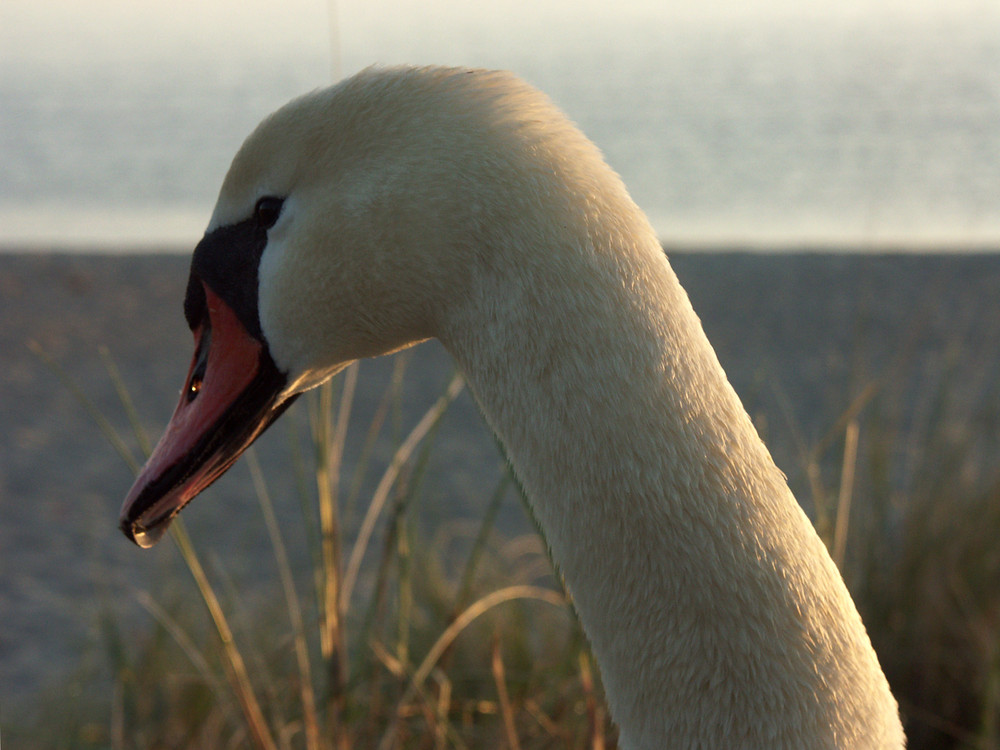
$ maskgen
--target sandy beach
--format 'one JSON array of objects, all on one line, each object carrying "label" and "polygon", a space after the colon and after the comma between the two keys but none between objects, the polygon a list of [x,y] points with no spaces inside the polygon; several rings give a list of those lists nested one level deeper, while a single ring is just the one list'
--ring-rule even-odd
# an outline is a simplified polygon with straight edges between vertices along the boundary
[{"label": "sandy beach", "polygon": [[[135,404],[142,424],[155,439],[170,414],[190,356],[190,336],[180,312],[189,259],[184,255],[100,255],[0,253],[0,703],[5,712],[69,673],[82,682],[102,678],[99,650],[101,616],[114,612],[125,634],[149,620],[135,602],[136,590],[162,591],[172,577],[184,576],[169,542],[145,553],[127,543],[115,527],[119,507],[132,474],[73,395],[27,345],[32,341],[64,369],[115,427],[129,437],[129,424],[99,352],[105,346]],[[880,414],[916,434],[934,415],[933,400],[946,389],[957,431],[996,417],[1000,345],[1000,255],[694,254],[670,252],[672,262],[734,384],[801,500],[805,481],[800,470],[801,446],[818,442],[857,395],[877,380]],[[225,570],[248,599],[272,596],[274,574],[256,563],[266,540],[245,467],[240,466],[184,513],[189,529],[210,563]],[[446,419],[434,450],[425,512],[428,522],[458,513],[475,514],[496,480],[500,458],[470,399],[465,394]],[[405,431],[438,396],[452,373],[450,360],[437,344],[427,344],[413,354],[398,422]],[[262,442],[259,454],[280,514],[297,517],[289,429],[278,425]],[[356,456],[365,426],[391,374],[392,362],[363,362],[349,458]],[[508,527],[527,526],[517,501],[511,497],[502,522]],[[294,549],[302,525],[293,518],[287,525],[287,543]],[[298,406],[290,423],[302,429],[305,418]],[[378,448],[383,461],[392,441],[387,437]],[[140,455],[134,439],[126,437],[132,452]]]}]

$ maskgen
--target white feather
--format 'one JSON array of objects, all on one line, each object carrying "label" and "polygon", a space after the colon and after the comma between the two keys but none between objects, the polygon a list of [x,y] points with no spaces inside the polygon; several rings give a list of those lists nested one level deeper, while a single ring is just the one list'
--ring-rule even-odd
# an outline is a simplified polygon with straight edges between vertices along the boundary
[{"label": "white feather", "polygon": [[290,391],[313,386],[356,358],[374,356],[436,336],[458,361],[490,425],[502,441],[527,494],[593,646],[624,748],[891,748],[905,744],[897,709],[855,606],[831,559],[751,425],[646,219],[593,145],[542,95],[507,73],[426,68],[369,71],[293,102],[264,121],[238,153],[220,195],[212,226],[244,219],[262,194],[287,197],[261,262],[259,298],[262,328],[277,365],[289,373]]}]

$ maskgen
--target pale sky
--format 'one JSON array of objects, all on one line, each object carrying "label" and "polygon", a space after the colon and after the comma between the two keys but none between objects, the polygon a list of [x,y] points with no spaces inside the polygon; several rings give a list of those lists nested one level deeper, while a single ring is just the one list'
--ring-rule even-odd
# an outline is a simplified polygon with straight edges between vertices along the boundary
[{"label": "pale sky", "polygon": [[997,0],[704,0],[694,3],[689,0],[511,0],[486,4],[459,0],[236,0],[179,1],[175,0],[43,0],[2,0],[0,12],[0,55],[16,55],[32,62],[107,59],[151,59],[178,54],[223,55],[229,49],[259,48],[262,55],[301,52],[328,53],[335,36],[345,58],[368,57],[371,61],[465,63],[450,58],[471,45],[489,46],[499,54],[512,35],[537,39],[540,46],[553,34],[570,32],[604,38],[617,36],[621,44],[628,44],[628,33],[642,30],[651,23],[725,23],[744,18],[825,21],[851,19],[891,24],[900,18],[921,19],[960,18],[975,22],[996,22],[1000,16]]}]

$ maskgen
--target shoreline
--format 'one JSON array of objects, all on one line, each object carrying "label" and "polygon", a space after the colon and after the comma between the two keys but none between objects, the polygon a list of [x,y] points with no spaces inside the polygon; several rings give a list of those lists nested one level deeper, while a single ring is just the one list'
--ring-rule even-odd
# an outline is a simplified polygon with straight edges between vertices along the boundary
[{"label": "shoreline", "polygon": [[[895,241],[866,243],[858,242],[778,242],[758,241],[704,242],[661,239],[661,245],[668,254],[726,255],[725,254],[774,256],[824,255],[873,257],[888,256],[975,256],[1000,254],[1000,241],[967,242],[959,241]],[[0,243],[0,257],[51,255],[75,257],[135,257],[191,255],[197,243],[197,239],[187,245],[179,243],[86,243],[80,244],[51,242],[37,243]]]}]

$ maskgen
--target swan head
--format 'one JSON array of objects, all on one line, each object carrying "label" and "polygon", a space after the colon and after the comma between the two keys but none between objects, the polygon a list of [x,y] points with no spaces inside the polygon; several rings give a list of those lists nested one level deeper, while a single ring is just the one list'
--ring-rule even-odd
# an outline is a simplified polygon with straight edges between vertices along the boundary
[{"label": "swan head", "polygon": [[[222,474],[301,392],[321,383],[356,359],[388,353],[440,334],[445,308],[460,306],[484,275],[519,261],[499,255],[558,240],[538,234],[579,223],[575,218],[553,219],[560,211],[581,212],[579,197],[607,193],[607,187],[588,184],[596,168],[608,172],[597,151],[541,94],[507,73],[434,68],[369,69],[333,87],[296,99],[264,120],[240,148],[225,179],[207,231],[193,255],[184,309],[196,348],[174,415],[122,506],[120,525],[127,537],[144,547],[155,543],[181,508]],[[572,187],[578,198],[565,197]]]}]

